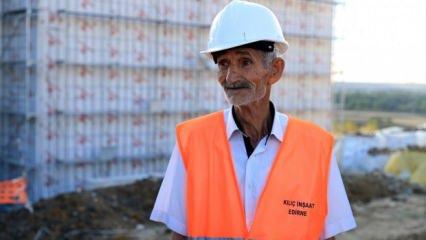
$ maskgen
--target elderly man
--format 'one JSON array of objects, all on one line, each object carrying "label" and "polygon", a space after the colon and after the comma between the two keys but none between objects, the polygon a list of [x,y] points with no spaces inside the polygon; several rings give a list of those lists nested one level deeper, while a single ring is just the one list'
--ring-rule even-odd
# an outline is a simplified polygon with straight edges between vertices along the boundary
[{"label": "elderly man", "polygon": [[173,239],[275,239],[333,239],[336,234],[355,228],[355,223],[336,162],[332,156],[333,138],[329,133],[314,124],[277,112],[269,99],[272,85],[281,79],[285,66],[285,61],[277,55],[286,51],[288,45],[284,38],[280,25],[272,12],[262,5],[241,1],[231,1],[215,18],[211,26],[208,49],[202,53],[209,54],[218,67],[218,80],[225,92],[227,99],[232,106],[228,109],[186,121],[178,125],[176,129],[177,141],[151,216],[152,220],[165,223],[173,232]]}]

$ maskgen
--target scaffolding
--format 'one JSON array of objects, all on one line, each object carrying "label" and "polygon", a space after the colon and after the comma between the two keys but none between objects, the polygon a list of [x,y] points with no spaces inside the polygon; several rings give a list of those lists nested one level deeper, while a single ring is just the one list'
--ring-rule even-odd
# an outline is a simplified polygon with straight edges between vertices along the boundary
[{"label": "scaffolding", "polygon": [[[216,78],[216,66],[207,58],[197,53],[206,47],[210,21],[229,0],[180,0],[176,1],[124,0],[3,0],[1,4],[1,20],[0,136],[0,178],[4,179],[18,176],[25,172],[29,179],[29,193],[31,200],[50,197],[60,193],[121,183],[154,175],[162,175],[175,141],[174,130],[176,123],[186,119],[221,109],[228,106]],[[258,2],[269,7],[274,11],[282,25],[290,47],[285,55],[286,63],[285,77],[272,88],[272,99],[278,110],[314,121],[326,128],[331,128],[331,48],[334,38],[332,29],[335,1],[305,0],[263,0]]]}]

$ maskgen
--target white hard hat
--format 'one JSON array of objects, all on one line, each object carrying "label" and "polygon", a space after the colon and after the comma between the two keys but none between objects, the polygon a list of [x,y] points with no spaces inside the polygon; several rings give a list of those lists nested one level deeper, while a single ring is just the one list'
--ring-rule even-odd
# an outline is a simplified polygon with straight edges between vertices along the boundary
[{"label": "white hard hat", "polygon": [[279,23],[276,17],[271,10],[262,5],[250,2],[238,0],[234,0],[223,8],[215,17],[211,26],[209,35],[208,48],[200,53],[208,54],[260,41],[266,41],[275,42],[274,46],[278,51],[279,53],[283,53],[288,49],[288,44],[283,35],[283,32]]}]

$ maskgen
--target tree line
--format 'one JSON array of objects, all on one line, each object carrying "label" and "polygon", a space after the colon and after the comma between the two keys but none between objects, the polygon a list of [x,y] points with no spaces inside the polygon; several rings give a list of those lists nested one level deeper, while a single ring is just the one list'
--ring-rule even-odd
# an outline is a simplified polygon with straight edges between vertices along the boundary
[{"label": "tree line", "polygon": [[[419,114],[426,114],[426,92],[398,91],[379,91],[375,92],[351,92],[345,93],[344,108],[346,110],[377,111],[394,112],[414,113]],[[335,94],[334,100],[337,105],[341,100],[341,95],[342,91]]]}]

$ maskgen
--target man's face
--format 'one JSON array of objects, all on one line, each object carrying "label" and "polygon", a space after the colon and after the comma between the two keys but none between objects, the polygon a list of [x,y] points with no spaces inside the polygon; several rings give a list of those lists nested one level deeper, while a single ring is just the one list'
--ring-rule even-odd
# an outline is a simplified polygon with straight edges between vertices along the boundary
[{"label": "man's face", "polygon": [[229,50],[217,57],[217,64],[219,69],[218,76],[218,81],[224,89],[228,102],[233,105],[246,105],[252,102],[257,101],[263,98],[269,85],[267,80],[269,76],[269,68],[265,67],[263,60],[263,54],[261,51],[249,48],[238,48]]}]

